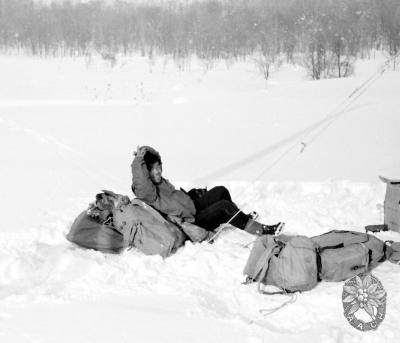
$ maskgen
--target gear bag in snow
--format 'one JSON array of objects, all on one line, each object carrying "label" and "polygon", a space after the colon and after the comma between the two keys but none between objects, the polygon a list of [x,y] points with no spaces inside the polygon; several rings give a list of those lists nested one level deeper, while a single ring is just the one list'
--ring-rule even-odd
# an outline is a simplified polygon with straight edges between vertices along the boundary
[{"label": "gear bag in snow", "polygon": [[70,231],[67,236],[68,240],[82,247],[97,250],[108,253],[120,253],[124,248],[133,247],[148,255],[160,255],[164,257],[170,256],[174,252],[183,244],[186,238],[185,234],[177,227],[165,219],[154,209],[140,201],[135,199],[130,202],[128,198],[109,191],[104,191],[96,196],[96,202],[89,205],[88,210],[81,213],[76,219],[72,225]]},{"label": "gear bag in snow", "polygon": [[260,290],[260,283],[276,286],[285,291],[305,291],[314,288],[319,280],[334,281],[343,281],[358,274],[368,271],[387,259],[394,263],[400,263],[400,243],[385,242],[372,235],[360,232],[334,230],[327,233],[310,238],[302,236],[291,236],[281,235],[276,237],[265,235],[258,238],[254,245],[244,269],[244,273],[249,281],[258,281]]},{"label": "gear bag in snow", "polygon": [[69,241],[78,245],[84,248],[92,249],[107,253],[120,253],[127,245],[122,234],[113,228],[112,223],[102,223],[100,219],[93,218],[84,211],[76,218],[71,227],[69,232],[66,237]]},{"label": "gear bag in snow", "polygon": [[310,238],[318,246],[319,266],[319,276],[321,280],[332,281],[343,281],[358,274],[363,273],[375,267],[380,262],[386,261],[386,246],[384,242],[372,235],[366,233],[340,230],[333,230],[324,234]]},{"label": "gear bag in snow", "polygon": [[310,290],[316,286],[318,282],[318,275],[316,249],[316,245],[310,238],[303,236],[293,236],[281,235],[277,236],[263,235],[256,240],[243,272],[247,276],[247,280],[258,281],[258,291],[263,292],[259,284],[271,285],[275,286],[286,292],[305,291]]},{"label": "gear bag in snow", "polygon": [[128,237],[129,244],[147,255],[160,255],[163,257],[168,257],[184,244],[187,236],[177,226],[168,221],[163,217],[153,208],[139,200],[135,199],[129,204],[123,205],[113,210],[113,222],[116,229],[124,235],[124,237]]}]

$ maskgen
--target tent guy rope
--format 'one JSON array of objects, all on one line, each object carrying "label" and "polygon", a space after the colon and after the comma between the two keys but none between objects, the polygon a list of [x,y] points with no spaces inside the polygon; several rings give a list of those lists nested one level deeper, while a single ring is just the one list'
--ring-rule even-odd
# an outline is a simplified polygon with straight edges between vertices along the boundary
[{"label": "tent guy rope", "polygon": [[[240,192],[237,196],[241,195],[263,176],[281,162],[285,157],[298,148],[299,144],[302,146],[298,153],[302,153],[312,144],[335,122],[344,114],[348,113],[350,106],[354,104],[377,80],[381,78],[384,73],[391,67],[391,63],[397,59],[400,55],[400,51],[398,54],[386,60],[373,74],[357,87],[341,102],[330,112],[326,115],[324,119],[311,126],[309,131],[306,130],[300,135],[299,139],[303,138],[299,143],[298,139],[275,160],[265,168],[253,179],[249,185]],[[239,209],[230,219],[227,223],[222,224],[212,237],[209,238],[208,242],[212,243],[240,212]],[[311,133],[316,131],[316,134],[307,141],[307,137],[311,135]],[[249,200],[245,203],[248,204]]]}]

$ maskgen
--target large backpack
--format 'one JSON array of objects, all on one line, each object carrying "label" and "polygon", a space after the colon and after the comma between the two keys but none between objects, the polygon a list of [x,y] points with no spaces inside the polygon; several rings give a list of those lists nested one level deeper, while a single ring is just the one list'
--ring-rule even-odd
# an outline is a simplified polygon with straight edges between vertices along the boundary
[{"label": "large backpack", "polygon": [[119,253],[128,246],[128,242],[124,240],[123,235],[115,229],[110,221],[105,222],[99,218],[94,218],[87,214],[87,211],[84,211],[76,218],[71,227],[69,232],[66,237],[69,241],[78,245],[84,248],[92,249],[107,253]]},{"label": "large backpack", "polygon": [[97,250],[108,253],[120,253],[124,248],[133,247],[148,255],[159,255],[163,257],[168,257],[184,244],[186,236],[178,227],[165,219],[154,209],[140,201],[135,199],[131,201],[126,197],[114,193],[109,191],[105,191],[96,195],[96,201],[89,205],[88,209],[80,214],[74,221],[66,238],[70,241],[82,247]]},{"label": "large backpack", "polygon": [[319,276],[321,280],[332,281],[343,281],[358,274],[363,273],[375,267],[378,263],[383,262],[386,258],[386,246],[384,242],[372,235],[366,233],[350,231],[337,230],[333,230],[324,234],[310,238],[318,246],[319,266]]},{"label": "large backpack", "polygon": [[135,198],[130,204],[120,206],[113,211],[113,221],[115,229],[119,231],[125,237],[129,240],[129,245],[136,248],[147,255],[159,255],[163,257],[167,257],[174,253],[178,248],[182,246],[187,238],[181,229],[161,216],[156,210]]},{"label": "large backpack", "polygon": [[318,282],[318,271],[317,264],[316,245],[310,238],[303,236],[289,236],[283,235],[277,236],[263,235],[256,240],[243,272],[247,277],[248,281],[258,281],[258,289],[261,292],[260,282],[266,285],[273,285],[285,292],[305,291],[310,290],[316,286]]},{"label": "large backpack", "polygon": [[319,280],[334,281],[343,281],[355,275],[368,271],[387,259],[394,263],[400,263],[400,243],[386,243],[374,236],[361,232],[334,230],[327,233],[310,238],[302,236],[289,236],[281,235],[275,237],[267,235],[261,236],[256,240],[245,267],[244,274],[248,276],[248,281],[256,281],[268,285],[274,285],[285,291],[305,291],[314,288]]}]

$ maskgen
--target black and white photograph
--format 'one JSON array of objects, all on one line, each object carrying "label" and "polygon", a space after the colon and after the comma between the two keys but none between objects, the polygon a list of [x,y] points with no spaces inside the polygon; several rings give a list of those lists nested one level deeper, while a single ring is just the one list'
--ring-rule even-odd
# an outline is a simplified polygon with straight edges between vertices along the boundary
[{"label": "black and white photograph", "polygon": [[400,0],[0,0],[0,343],[8,343],[358,343],[390,343],[400,341]]}]

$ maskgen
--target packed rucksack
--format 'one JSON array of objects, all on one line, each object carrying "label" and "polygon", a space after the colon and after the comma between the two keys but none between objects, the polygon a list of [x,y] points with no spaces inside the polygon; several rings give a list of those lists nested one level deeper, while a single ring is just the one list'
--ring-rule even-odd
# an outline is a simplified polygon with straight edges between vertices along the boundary
[{"label": "packed rucksack", "polygon": [[174,253],[178,248],[182,246],[187,238],[183,231],[174,224],[170,222],[158,213],[155,209],[139,200],[133,199],[131,203],[117,207],[113,211],[113,222],[115,229],[122,233],[126,237],[128,237],[129,245],[136,248],[147,255],[159,255],[163,257],[167,257]]},{"label": "packed rucksack", "polygon": [[127,247],[128,243],[124,241],[123,235],[115,229],[110,221],[106,221],[91,216],[84,210],[74,221],[66,237],[69,241],[78,245],[79,246],[84,248],[97,250],[106,253],[119,253]]},{"label": "packed rucksack", "polygon": [[139,200],[135,199],[130,201],[128,197],[117,194],[110,191],[104,191],[101,193],[97,194],[95,202],[91,203],[88,209],[80,214],[74,221],[66,238],[81,247],[97,250],[107,253],[119,253],[125,249],[133,247],[148,255],[159,255],[163,257],[168,257],[184,244],[187,237],[181,229],[161,216],[157,211]]},{"label": "packed rucksack", "polygon": [[260,284],[270,285],[278,287],[281,291],[286,292],[305,291],[310,290],[316,286],[318,282],[317,252],[317,246],[310,238],[303,236],[293,236],[281,235],[277,236],[263,235],[256,240],[243,272],[247,277],[247,282],[257,281],[259,291],[261,291]]},{"label": "packed rucksack", "polygon": [[261,292],[260,284],[276,286],[284,292],[307,291],[315,287],[320,280],[331,281],[342,281],[370,270],[383,261],[388,260],[394,263],[400,263],[400,243],[385,242],[372,235],[366,233],[350,231],[335,230],[310,238],[303,236],[288,236],[284,235],[274,236],[265,235],[258,238],[253,247],[243,272],[247,277],[247,282],[257,281],[259,284],[258,288]]}]

